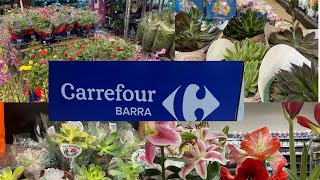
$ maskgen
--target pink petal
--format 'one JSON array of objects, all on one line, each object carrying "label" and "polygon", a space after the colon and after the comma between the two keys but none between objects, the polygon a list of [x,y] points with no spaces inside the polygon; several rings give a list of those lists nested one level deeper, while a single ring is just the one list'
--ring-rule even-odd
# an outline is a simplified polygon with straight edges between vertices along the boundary
[{"label": "pink petal", "polygon": [[154,164],[153,162],[155,158],[156,150],[155,146],[151,143],[150,142],[146,142],[145,149],[145,157],[146,161],[149,165],[153,165]]},{"label": "pink petal", "polygon": [[238,148],[234,145],[229,143],[227,146],[231,149],[229,157],[230,160],[230,164],[234,164],[235,162],[239,167],[243,163],[245,159],[249,157],[247,153],[245,151]]},{"label": "pink petal", "polygon": [[179,175],[182,179],[185,179],[188,174],[194,169],[195,163],[193,160],[189,160],[189,162],[180,170]]},{"label": "pink petal", "polygon": [[153,144],[159,146],[164,146],[171,145],[176,146],[174,145],[179,145],[182,141],[180,134],[168,127],[161,125],[159,125],[155,127],[155,130],[156,134],[150,134],[146,136],[146,139],[150,141]]},{"label": "pink petal", "polygon": [[195,168],[197,173],[202,179],[206,179],[207,177],[207,164],[205,160],[200,160],[195,164]]},{"label": "pink petal", "polygon": [[215,161],[220,163],[221,164],[225,164],[225,160],[224,162],[225,158],[224,159],[223,154],[216,151],[210,151],[212,152],[208,152],[205,154],[203,159],[209,161]]},{"label": "pink petal", "polygon": [[196,144],[197,142],[197,147],[198,147],[201,154],[205,153],[206,151],[206,147],[204,142],[198,138],[197,137]]},{"label": "pink petal", "polygon": [[219,149],[222,149],[222,147],[214,144],[213,145],[209,145],[209,146],[206,150],[206,152],[208,152]]},{"label": "pink petal", "polygon": [[269,163],[273,170],[276,171],[279,165],[283,164],[286,165],[288,164],[287,161],[283,155],[278,151],[276,153],[266,158],[266,159]]},{"label": "pink petal", "polygon": [[184,157],[189,159],[194,158],[194,155],[190,152],[184,152],[183,158]]}]

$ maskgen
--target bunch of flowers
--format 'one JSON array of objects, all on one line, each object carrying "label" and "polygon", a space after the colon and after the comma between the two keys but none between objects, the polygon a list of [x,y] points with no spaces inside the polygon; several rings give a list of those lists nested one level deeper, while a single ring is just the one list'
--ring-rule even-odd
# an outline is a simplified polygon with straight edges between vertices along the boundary
[{"label": "bunch of flowers", "polygon": [[82,26],[83,27],[87,30],[88,30],[93,26],[94,26],[98,23],[100,19],[99,20],[99,15],[97,11],[89,11],[79,10],[76,15],[78,24],[77,23],[78,27]]},{"label": "bunch of flowers", "polygon": [[[230,143],[227,145],[231,149],[229,157],[231,164],[237,164],[237,173],[235,176],[231,176],[231,175],[227,168],[223,167],[220,173],[223,180],[229,180],[248,179],[250,178],[255,179],[274,180],[272,179],[287,180],[287,174],[281,169],[288,164],[286,159],[284,157],[279,151],[281,145],[279,139],[275,137],[271,137],[270,132],[268,128],[264,127],[244,136],[244,140],[240,144],[241,149]],[[263,168],[263,162],[268,161],[274,172],[273,176],[269,177],[268,172],[264,166]]]},{"label": "bunch of flowers", "polygon": [[[148,176],[156,176],[160,174],[163,180],[172,178],[193,179],[212,179],[217,176],[221,164],[226,164],[226,161],[224,153],[224,149],[226,137],[226,133],[222,132],[213,132],[202,123],[195,128],[178,126],[176,121],[171,122],[145,122],[145,150],[146,152],[145,157],[148,164],[154,168],[150,169],[147,169],[145,173]],[[175,166],[167,166],[166,161],[172,159],[183,162],[184,165],[180,168]]]},{"label": "bunch of flowers", "polygon": [[277,15],[274,11],[272,7],[271,6],[267,4],[265,0],[238,0],[237,3],[237,10],[240,12],[244,12],[249,8],[255,11],[263,14],[266,13],[268,14],[268,19],[275,21],[279,20],[278,16]]},{"label": "bunch of flowers", "polygon": [[18,14],[12,14],[8,15],[5,19],[7,25],[12,38],[12,39],[16,39],[28,34],[28,29],[29,31],[31,26],[32,28],[32,24],[31,19],[27,15],[22,12]]}]

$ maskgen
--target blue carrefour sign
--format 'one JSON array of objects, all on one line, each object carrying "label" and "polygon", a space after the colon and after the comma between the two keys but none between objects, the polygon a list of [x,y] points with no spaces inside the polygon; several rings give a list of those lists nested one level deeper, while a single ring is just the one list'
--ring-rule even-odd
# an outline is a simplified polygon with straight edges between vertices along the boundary
[{"label": "blue carrefour sign", "polygon": [[[147,121],[160,120],[165,121],[169,120],[194,121],[200,120],[215,121],[237,121],[239,106],[244,104],[241,96],[243,69],[243,62],[213,62],[133,62],[129,61],[79,62],[69,62],[53,61],[49,63],[49,117],[51,121],[69,121],[73,120],[86,121],[96,120],[103,121]],[[242,112],[244,108],[240,108]]]}]

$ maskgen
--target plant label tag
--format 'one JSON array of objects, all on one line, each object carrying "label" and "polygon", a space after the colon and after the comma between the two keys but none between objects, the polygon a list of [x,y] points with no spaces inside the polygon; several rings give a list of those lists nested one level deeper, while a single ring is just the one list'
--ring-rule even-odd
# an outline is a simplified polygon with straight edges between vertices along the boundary
[{"label": "plant label tag", "polygon": [[139,149],[133,153],[132,156],[132,162],[133,162],[139,165],[139,166],[146,167],[147,165],[146,161],[145,160],[145,150],[143,149]]},{"label": "plant label tag", "polygon": [[77,127],[79,131],[79,132],[83,132],[84,128],[82,122],[78,121],[69,121],[67,124],[70,126],[77,126]]},{"label": "plant label tag", "polygon": [[74,144],[61,144],[60,146],[60,150],[64,157],[65,156],[67,158],[72,159],[70,158],[75,158],[81,154],[82,150],[83,149],[79,146]]},{"label": "plant label tag", "polygon": [[117,126],[116,123],[109,123],[109,127],[111,131],[116,131],[117,130]]}]

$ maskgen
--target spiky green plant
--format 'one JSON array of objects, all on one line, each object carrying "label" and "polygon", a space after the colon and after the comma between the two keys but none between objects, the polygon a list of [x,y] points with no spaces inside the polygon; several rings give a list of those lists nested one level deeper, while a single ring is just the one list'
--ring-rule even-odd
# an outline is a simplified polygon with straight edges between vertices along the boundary
[{"label": "spiky green plant", "polygon": [[175,17],[175,50],[179,51],[188,52],[195,51],[200,49],[206,46],[218,37],[222,32],[219,28],[215,28],[213,29],[210,27],[203,31],[201,29],[201,15],[202,15],[200,10],[196,8],[191,8],[190,12],[188,13],[184,12],[178,13]]},{"label": "spiky green plant", "polygon": [[257,91],[258,81],[259,68],[258,70],[259,65],[259,61],[256,60],[254,61],[245,62],[244,73],[244,96],[247,97],[254,95]]},{"label": "spiky green plant", "polygon": [[277,101],[305,102],[318,102],[318,69],[314,63],[312,63],[310,68],[308,65],[304,64],[300,66],[293,64],[290,70],[280,70],[275,74],[276,78],[276,85],[275,92],[271,96]]},{"label": "spiky green plant", "polygon": [[269,47],[259,43],[256,43],[252,40],[246,39],[242,44],[239,42],[235,42],[234,47],[234,52],[227,48],[227,55],[225,55],[225,60],[227,60],[244,61],[245,65],[244,72],[244,93],[245,97],[250,97],[254,95],[257,91],[259,69],[261,62],[269,48]]},{"label": "spiky green plant", "polygon": [[304,56],[311,61],[317,64],[318,62],[318,41],[315,37],[315,32],[308,33],[307,35],[303,36],[303,32],[299,24],[296,24],[296,25],[290,28],[290,30],[286,30],[282,32],[274,32],[270,34],[269,40],[268,40],[270,45],[273,46],[279,44],[285,44],[290,46],[294,48],[298,51]]},{"label": "spiky green plant", "polygon": [[223,32],[225,36],[227,36],[233,38],[237,40],[242,40],[248,37],[253,37],[263,33],[264,27],[266,20],[264,20],[262,16],[258,16],[256,12],[255,12],[249,8],[249,9],[246,10],[246,12],[240,14],[240,17],[235,16],[231,18]]},{"label": "spiky green plant", "polygon": [[0,180],[17,180],[21,177],[23,172],[25,168],[22,166],[17,167],[12,173],[12,171],[10,167],[8,167],[0,174]]},{"label": "spiky green plant", "polygon": [[96,166],[93,164],[91,164],[88,168],[82,164],[80,172],[79,171],[77,176],[76,174],[77,179],[80,180],[109,180],[111,179],[107,177],[105,172],[103,171],[101,167],[97,166]]},{"label": "spiky green plant", "polygon": [[118,151],[122,151],[118,149],[121,145],[118,141],[119,136],[117,132],[113,132],[109,134],[102,142],[97,145],[97,149],[99,150],[98,155],[101,156],[106,155],[106,154],[114,156],[118,153],[121,153]]},{"label": "spiky green plant", "polygon": [[227,49],[227,54],[225,57],[226,60],[235,60],[248,62],[249,61],[257,61],[261,62],[267,51],[268,51],[269,47],[264,45],[260,43],[257,43],[252,40],[246,39],[242,44],[239,42],[235,42],[234,45],[234,51]]}]

